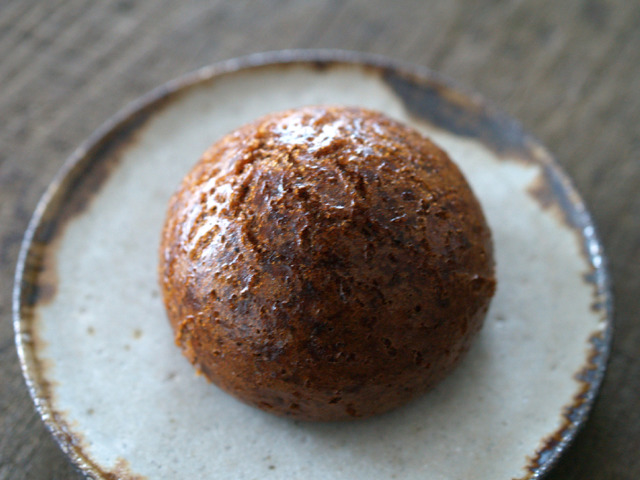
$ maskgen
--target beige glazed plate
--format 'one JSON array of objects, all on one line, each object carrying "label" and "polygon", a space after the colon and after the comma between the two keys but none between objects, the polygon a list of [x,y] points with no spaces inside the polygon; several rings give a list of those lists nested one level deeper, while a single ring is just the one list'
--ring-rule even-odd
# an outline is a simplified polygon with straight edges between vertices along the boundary
[{"label": "beige glazed plate", "polygon": [[[586,417],[603,376],[611,335],[611,300],[601,248],[582,201],[546,150],[515,122],[474,94],[467,94],[431,72],[380,58],[347,52],[291,51],[256,55],[206,68],[152,91],[106,124],[74,153],[42,199],[25,236],[14,289],[14,317],[17,345],[25,376],[37,408],[58,442],[79,468],[92,478],[205,479],[420,479],[439,480],[539,478],[550,469]],[[321,103],[356,105],[379,110],[422,131],[444,147],[465,173],[482,204],[493,232],[497,259],[498,290],[482,333],[458,369],[427,395],[405,407],[376,418],[348,423],[305,423],[278,418],[242,404],[199,377],[175,345],[159,294],[156,271],[159,237],[169,197],[205,149],[225,133],[268,112]]]}]

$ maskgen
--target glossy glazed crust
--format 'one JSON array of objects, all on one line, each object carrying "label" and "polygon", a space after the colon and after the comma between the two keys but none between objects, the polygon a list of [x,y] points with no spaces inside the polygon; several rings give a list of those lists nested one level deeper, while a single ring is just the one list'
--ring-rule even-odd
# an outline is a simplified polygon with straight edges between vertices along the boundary
[{"label": "glossy glazed crust", "polygon": [[244,401],[274,413],[308,420],[335,420],[370,416],[398,406],[430,388],[455,366],[482,325],[495,285],[491,236],[479,204],[459,170],[438,147],[417,132],[378,113],[357,108],[309,107],[266,116],[227,135],[206,152],[171,200],[161,243],[160,278],[168,315],[183,353],[213,382]]}]

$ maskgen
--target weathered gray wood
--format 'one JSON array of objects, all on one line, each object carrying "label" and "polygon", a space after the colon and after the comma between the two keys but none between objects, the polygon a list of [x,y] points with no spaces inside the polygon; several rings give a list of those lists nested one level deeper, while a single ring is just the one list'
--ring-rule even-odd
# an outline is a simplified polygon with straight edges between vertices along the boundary
[{"label": "weathered gray wood", "polygon": [[71,150],[119,108],[151,88],[191,69],[227,58],[263,50],[318,47],[363,50],[429,66],[486,95],[520,120],[552,150],[573,178],[593,214],[608,253],[615,284],[617,328],[609,370],[601,396],[586,427],[550,479],[640,479],[640,343],[640,193],[640,3],[626,0],[509,1],[333,0],[273,0],[268,2],[222,1],[87,2],[79,0],[0,0],[0,479],[79,479],[36,415],[19,371],[10,319],[10,289],[21,236],[40,195]]}]

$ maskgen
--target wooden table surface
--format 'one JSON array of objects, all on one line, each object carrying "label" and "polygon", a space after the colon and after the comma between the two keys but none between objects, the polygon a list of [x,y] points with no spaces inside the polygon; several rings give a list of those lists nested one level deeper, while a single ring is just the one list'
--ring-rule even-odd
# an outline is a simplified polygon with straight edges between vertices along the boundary
[{"label": "wooden table surface", "polygon": [[151,88],[202,65],[258,51],[291,48],[336,48],[372,52],[430,67],[483,94],[518,119],[552,151],[575,182],[592,213],[609,258],[615,293],[616,329],[607,377],[588,422],[549,479],[639,479],[640,471],[640,2],[633,0],[489,0],[483,1],[361,0],[179,1],[0,0],[0,479],[70,479],[83,478],[65,458],[37,416],[22,379],[13,341],[10,294],[21,237],[39,197],[71,151],[109,116]]}]

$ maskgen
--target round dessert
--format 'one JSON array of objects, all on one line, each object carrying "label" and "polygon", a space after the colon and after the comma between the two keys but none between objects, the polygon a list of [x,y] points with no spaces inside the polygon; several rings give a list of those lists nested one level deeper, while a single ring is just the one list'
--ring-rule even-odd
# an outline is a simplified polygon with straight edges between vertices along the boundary
[{"label": "round dessert", "polygon": [[490,232],[478,202],[458,168],[440,148],[414,130],[379,113],[359,108],[319,106],[274,113],[233,131],[211,147],[184,180],[171,200],[161,242],[160,275],[165,306],[178,344],[190,361],[214,383],[247,403],[274,413],[305,420],[336,420],[366,417],[400,406],[439,382],[458,362],[481,327],[495,288],[493,251]]}]

